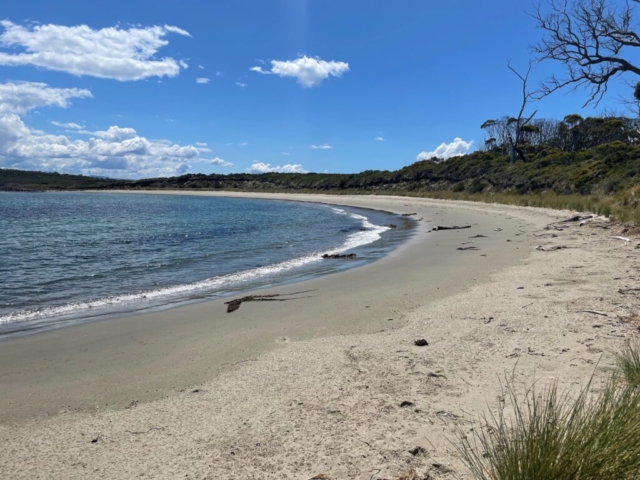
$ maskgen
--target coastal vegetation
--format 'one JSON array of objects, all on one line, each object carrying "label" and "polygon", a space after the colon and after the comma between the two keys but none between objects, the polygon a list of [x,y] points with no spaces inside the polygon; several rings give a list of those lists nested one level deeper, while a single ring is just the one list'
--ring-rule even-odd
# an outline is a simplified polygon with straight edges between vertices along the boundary
[{"label": "coastal vegetation", "polygon": [[[83,190],[104,187],[114,182],[111,179],[99,178],[81,175],[72,175],[53,172],[27,171],[12,169],[4,169],[0,168],[0,191],[27,191],[68,190]],[[123,181],[118,183],[127,183]]]},{"label": "coastal vegetation", "polygon": [[577,115],[570,115],[561,121],[541,119],[531,122],[519,148],[527,160],[511,163],[508,133],[509,119],[498,119],[485,126],[488,137],[483,150],[442,161],[436,158],[420,161],[396,171],[370,170],[355,174],[302,173],[228,174],[188,174],[177,177],[144,179],[135,181],[106,179],[75,175],[0,169],[0,190],[19,191],[107,189],[173,189],[233,191],[353,194],[390,194],[501,203],[552,208],[566,208],[612,216],[618,220],[640,222],[640,202],[636,186],[640,183],[640,137],[636,120],[626,117],[590,117],[583,119]]},{"label": "coastal vegetation", "polygon": [[462,436],[459,452],[475,479],[480,480],[541,479],[638,479],[640,470],[640,370],[640,343],[636,340],[628,343],[617,355],[617,369],[609,380],[593,394],[594,378],[573,400],[568,393],[560,394],[556,383],[539,393],[534,386],[522,395],[518,394],[513,379],[508,380],[495,414],[491,414],[484,419],[484,426],[469,436]]}]

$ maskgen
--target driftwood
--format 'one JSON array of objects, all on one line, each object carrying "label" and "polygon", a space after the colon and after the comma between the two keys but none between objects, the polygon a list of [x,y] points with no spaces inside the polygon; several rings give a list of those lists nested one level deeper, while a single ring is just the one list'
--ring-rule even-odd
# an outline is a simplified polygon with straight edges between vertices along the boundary
[{"label": "driftwood", "polygon": [[536,247],[536,250],[540,251],[544,251],[546,252],[551,251],[555,251],[569,248],[570,247],[559,245],[561,246],[553,246],[546,248],[540,245]]},{"label": "driftwood", "polygon": [[352,254],[326,254],[322,255],[323,260],[324,259],[352,259],[356,258],[357,255],[354,253],[350,253]]},{"label": "driftwood", "polygon": [[592,215],[587,215],[583,216],[577,215],[568,219],[557,222],[555,223],[562,223],[579,222],[590,219],[594,218],[594,216]]},{"label": "driftwood", "polygon": [[588,313],[596,315],[603,316],[607,317],[608,315],[607,313],[593,310],[583,310],[582,313]]},{"label": "driftwood", "polygon": [[310,290],[308,291],[303,291],[286,294],[257,295],[251,295],[225,302],[225,305],[227,305],[227,313],[231,313],[239,309],[241,304],[245,302],[264,301],[278,301],[282,302],[285,301],[298,299],[307,297],[285,298],[278,298],[278,297],[295,295],[312,292],[316,290]]},{"label": "driftwood", "polygon": [[417,215],[417,213],[403,213],[405,214],[400,215],[404,217],[413,216]]},{"label": "driftwood", "polygon": [[488,238],[487,236],[478,234],[479,235],[472,236],[467,237],[471,239],[478,238]]},{"label": "driftwood", "polygon": [[450,226],[452,227],[444,226],[437,226],[432,229],[432,231],[451,230],[462,229],[466,229],[471,228],[470,224],[469,226]]},{"label": "driftwood", "polygon": [[480,248],[473,246],[469,246],[471,247],[460,247],[456,249],[460,251],[475,250],[480,250]]},{"label": "driftwood", "polygon": [[640,288],[633,288],[629,289],[619,289],[619,293],[624,295],[629,294],[636,292],[640,292]]}]

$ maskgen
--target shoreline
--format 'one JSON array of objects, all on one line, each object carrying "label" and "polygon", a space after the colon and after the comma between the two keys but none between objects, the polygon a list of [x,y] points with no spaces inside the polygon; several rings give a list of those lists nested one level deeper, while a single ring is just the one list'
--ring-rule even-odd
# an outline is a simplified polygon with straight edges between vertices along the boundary
[{"label": "shoreline", "polygon": [[[391,212],[371,209],[344,207],[355,215],[339,209],[337,205],[322,205],[323,209],[331,209],[337,214],[353,217],[360,225],[360,232],[352,232],[342,244],[325,244],[313,253],[308,252],[288,257],[271,258],[253,267],[246,266],[236,271],[225,271],[221,273],[201,272],[202,276],[187,280],[175,274],[173,283],[123,292],[116,292],[111,295],[99,295],[51,307],[27,308],[0,316],[0,342],[23,336],[38,334],[45,331],[71,327],[84,323],[152,313],[219,298],[226,298],[249,293],[255,293],[265,288],[295,284],[318,277],[339,272],[374,262],[387,255],[411,237],[417,224],[413,219],[399,217]],[[347,249],[357,253],[357,258],[347,261],[324,261],[319,257],[323,254],[343,253]],[[275,201],[287,207],[306,202],[266,199],[267,202]],[[385,227],[391,223],[398,225],[393,230]],[[253,199],[248,199],[253,206]]]},{"label": "shoreline", "polygon": [[[435,224],[476,224],[476,211],[408,201],[404,198],[361,198],[357,197],[266,195],[250,194],[245,197],[306,201],[383,210],[398,214],[415,212],[425,219],[414,228],[414,235],[383,258],[371,264],[305,281],[258,289],[261,294],[284,294],[313,290],[305,299],[285,302],[259,302],[243,304],[239,311],[228,315],[224,303],[228,298],[212,299],[154,312],[111,318],[4,340],[0,349],[0,423],[52,415],[62,411],[92,411],[105,408],[122,408],[134,401],[145,402],[176,394],[226,370],[230,365],[282,346],[276,341],[281,337],[294,341],[330,336],[371,332],[400,326],[406,310],[415,308],[424,302],[459,292],[480,281],[487,272],[512,264],[525,256],[517,243],[485,245],[482,252],[461,252],[446,243],[446,239],[459,239],[464,244],[471,230],[488,235],[491,230],[503,228],[506,234],[516,235],[516,227],[502,217],[481,214],[485,224],[472,229],[428,233]],[[420,270],[414,258],[423,258]],[[428,295],[423,301],[419,296],[422,290]],[[386,286],[389,278],[394,283],[393,287]],[[474,268],[478,275],[468,277]],[[431,285],[420,287],[425,279]],[[172,196],[184,192],[166,192]],[[370,311],[377,311],[372,321]],[[241,295],[255,293],[244,290]]]},{"label": "shoreline", "polygon": [[[632,332],[620,319],[638,311],[638,300],[618,293],[618,288],[635,286],[634,270],[640,261],[640,251],[612,237],[614,231],[568,224],[560,230],[544,231],[545,226],[570,216],[569,212],[396,197],[332,197],[313,195],[319,201],[374,208],[385,205],[397,213],[417,212],[424,220],[413,237],[376,263],[300,283],[261,291],[265,293],[288,293],[313,287],[315,293],[297,301],[248,303],[229,315],[216,300],[163,312],[65,328],[66,339],[52,331],[7,342],[0,351],[1,412],[0,439],[7,447],[0,455],[0,471],[13,478],[32,477],[43,471],[55,478],[82,478],[88,475],[116,478],[144,475],[153,478],[308,478],[323,472],[334,478],[365,479],[395,478],[411,468],[439,478],[453,478],[450,468],[460,468],[450,443],[457,431],[467,432],[499,393],[500,377],[513,371],[519,381],[558,379],[561,388],[586,384],[595,369],[610,366],[608,353]],[[459,225],[473,222],[472,229],[428,232],[433,225]],[[538,245],[571,247],[555,252],[536,251]],[[583,312],[590,309],[608,312],[603,319]],[[412,345],[415,339],[426,338],[430,345],[423,348]],[[418,445],[425,451],[417,456],[407,452]],[[481,250],[461,251],[471,241]],[[410,408],[399,407],[404,400],[412,403]],[[97,401],[108,397],[108,406]]]}]

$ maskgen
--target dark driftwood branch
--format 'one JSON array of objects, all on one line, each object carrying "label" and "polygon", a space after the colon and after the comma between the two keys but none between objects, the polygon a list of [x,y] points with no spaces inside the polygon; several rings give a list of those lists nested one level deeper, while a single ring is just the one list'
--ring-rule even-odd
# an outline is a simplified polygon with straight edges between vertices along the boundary
[{"label": "dark driftwood branch", "polygon": [[326,254],[322,255],[323,260],[324,259],[353,259],[357,257],[358,256],[354,253],[350,253],[352,254]]},{"label": "dark driftwood branch", "polygon": [[231,313],[239,309],[241,304],[245,302],[264,301],[285,301],[299,299],[309,297],[283,298],[277,298],[279,297],[296,295],[316,291],[314,290],[310,290],[308,291],[304,291],[287,294],[256,295],[251,295],[225,302],[225,305],[227,305],[227,313]]},{"label": "dark driftwood branch", "polygon": [[432,231],[450,230],[461,229],[468,229],[472,227],[470,226],[450,226],[452,227],[444,226],[437,226],[433,228]]},{"label": "dark driftwood branch", "polygon": [[561,246],[556,246],[544,247],[540,245],[536,247],[536,250],[540,251],[544,251],[547,252],[561,250],[569,248],[570,247],[559,245]]}]

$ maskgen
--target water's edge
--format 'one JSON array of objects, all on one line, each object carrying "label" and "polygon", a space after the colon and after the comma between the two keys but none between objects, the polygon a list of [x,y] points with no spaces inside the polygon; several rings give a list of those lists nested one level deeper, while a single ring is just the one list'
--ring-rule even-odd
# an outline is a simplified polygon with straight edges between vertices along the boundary
[{"label": "water's edge", "polygon": [[[237,295],[275,286],[297,283],[376,262],[407,241],[415,232],[415,221],[384,210],[324,203],[319,202],[340,215],[347,215],[360,221],[363,228],[359,234],[350,236],[342,246],[325,250],[317,255],[291,259],[275,264],[185,284],[180,284],[155,290],[132,293],[111,298],[105,298],[47,309],[35,309],[22,319],[0,323],[0,340],[71,326],[92,321],[125,317],[180,307],[194,303],[205,302],[212,299]],[[354,260],[326,262],[320,258],[322,254],[341,254],[357,252],[358,258]],[[385,225],[379,225],[368,222],[371,214],[387,216],[398,227],[393,229]],[[313,271],[304,271],[302,267],[322,263],[326,268]],[[286,201],[304,203],[320,203],[294,199]],[[250,282],[257,278],[271,281]],[[282,201],[278,199],[260,198],[269,201]],[[149,195],[163,195],[148,191]],[[273,274],[280,274],[274,279]]]}]

